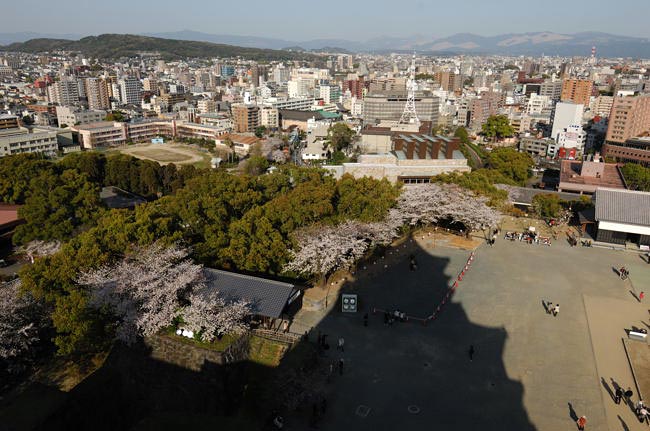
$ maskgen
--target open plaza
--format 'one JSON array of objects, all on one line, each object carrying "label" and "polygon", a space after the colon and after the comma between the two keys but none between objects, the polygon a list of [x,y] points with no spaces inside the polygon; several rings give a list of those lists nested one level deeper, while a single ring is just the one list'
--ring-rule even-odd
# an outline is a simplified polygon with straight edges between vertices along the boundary
[{"label": "open plaza", "polygon": [[[628,339],[627,330],[649,328],[648,306],[638,300],[639,293],[650,284],[650,266],[645,255],[592,247],[572,247],[562,238],[548,246],[505,241],[502,233],[494,246],[480,245],[470,266],[460,282],[457,277],[464,269],[471,250],[448,247],[440,234],[419,235],[360,267],[358,272],[332,287],[326,312],[302,310],[295,318],[294,328],[311,327],[325,335],[330,348],[322,353],[324,362],[334,364],[334,374],[326,390],[327,411],[318,422],[319,429],[392,430],[396,429],[493,430],[573,430],[577,417],[587,416],[589,430],[642,430],[649,426],[637,420],[633,406],[613,403],[613,394],[617,386],[634,391],[630,402],[636,403],[641,396],[650,394],[647,373],[647,343]],[[416,318],[425,318],[434,312],[455,280],[458,287],[434,320],[385,323],[384,313],[375,310],[397,310]],[[358,294],[359,312],[342,313],[338,290]],[[616,270],[624,265],[630,272],[630,280],[621,280]],[[549,303],[561,305],[557,317],[547,311]],[[634,356],[636,381],[627,355]],[[409,268],[412,257],[418,264],[414,271]],[[337,348],[339,337],[344,339],[343,351]],[[343,362],[342,375],[337,367],[341,358]],[[368,326],[363,324],[367,312]]]}]

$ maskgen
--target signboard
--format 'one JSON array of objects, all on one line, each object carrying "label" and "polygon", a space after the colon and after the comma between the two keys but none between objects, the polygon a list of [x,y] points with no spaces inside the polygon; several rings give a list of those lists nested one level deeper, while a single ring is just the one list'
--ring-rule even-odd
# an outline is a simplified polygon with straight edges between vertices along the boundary
[{"label": "signboard", "polygon": [[356,294],[342,294],[342,312],[353,313],[357,312],[358,299]]}]

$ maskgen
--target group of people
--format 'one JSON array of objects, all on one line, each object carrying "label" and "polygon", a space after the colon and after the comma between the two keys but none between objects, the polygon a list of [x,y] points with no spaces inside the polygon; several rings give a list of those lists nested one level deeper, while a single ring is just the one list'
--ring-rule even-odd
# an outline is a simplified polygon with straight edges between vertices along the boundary
[{"label": "group of people", "polygon": [[545,303],[545,307],[547,314],[552,314],[555,318],[559,313],[560,309],[560,305],[558,303],[554,304],[553,303],[552,301],[548,301],[546,302]]},{"label": "group of people", "polygon": [[[629,388],[625,391],[619,386],[617,386],[615,391],[614,398],[614,402],[619,405],[623,397],[625,397],[627,405],[632,406],[631,398],[633,395],[633,391]],[[650,414],[647,407],[641,398],[634,407],[635,414],[640,423],[643,423]]]},{"label": "group of people", "polygon": [[392,326],[395,321],[405,322],[407,320],[407,316],[406,313],[399,310],[398,310],[391,311],[385,311],[384,314],[384,325],[388,326]]},{"label": "group of people", "polygon": [[505,232],[504,239],[512,241],[523,241],[529,244],[540,244],[550,246],[551,244],[550,238],[541,236],[534,232],[527,231],[519,233],[515,232]]}]

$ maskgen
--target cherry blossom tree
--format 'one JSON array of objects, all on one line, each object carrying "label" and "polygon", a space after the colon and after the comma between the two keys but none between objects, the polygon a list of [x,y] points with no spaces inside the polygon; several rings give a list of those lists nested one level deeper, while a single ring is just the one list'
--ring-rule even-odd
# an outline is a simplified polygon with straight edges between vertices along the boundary
[{"label": "cherry blossom tree", "polygon": [[184,325],[188,330],[200,335],[202,341],[211,342],[217,336],[221,336],[227,333],[243,333],[246,329],[245,319],[251,314],[250,305],[247,301],[239,300],[227,304],[217,290],[206,287],[201,288],[190,295],[190,305],[185,308],[182,314]]},{"label": "cherry blossom tree", "polygon": [[400,196],[396,208],[405,223],[412,225],[423,224],[434,224],[442,221],[461,224],[469,231],[480,230],[495,226],[501,218],[501,214],[486,204],[487,199],[475,195],[470,191],[455,185],[431,183],[408,186]]},{"label": "cherry blossom tree", "polygon": [[372,241],[369,234],[369,226],[358,222],[349,221],[338,226],[316,226],[298,231],[295,235],[296,241],[299,245],[299,251],[291,251],[292,259],[285,267],[285,271],[295,272],[299,274],[308,275],[318,274],[325,275],[336,269],[351,265],[363,256],[370,246]]},{"label": "cherry blossom tree", "polygon": [[116,336],[128,344],[133,343],[137,338],[150,336],[170,325],[176,317],[182,317],[188,329],[201,334],[204,341],[212,341],[216,335],[220,335],[230,332],[240,332],[245,329],[244,320],[251,312],[245,300],[227,304],[215,289],[206,285],[203,267],[194,263],[188,258],[189,250],[176,245],[169,247],[157,243],[148,247],[139,248],[116,263],[82,273],[78,279],[79,283],[91,287],[91,305],[98,307],[107,306],[119,319]]},{"label": "cherry blossom tree", "polygon": [[4,285],[0,285],[0,361],[6,362],[9,372],[18,371],[24,366],[24,360],[27,355],[40,340],[39,333],[47,321],[43,308],[33,297],[26,292],[21,292],[19,279]]},{"label": "cherry blossom tree", "polygon": [[500,219],[500,213],[486,205],[487,199],[475,196],[472,192],[453,185],[431,183],[405,187],[395,207],[390,210],[384,221],[372,223],[363,223],[355,221],[349,221],[337,226],[317,226],[297,231],[293,237],[297,245],[297,250],[291,250],[291,261],[284,267],[285,271],[306,275],[326,275],[337,269],[351,266],[374,246],[390,244],[399,234],[401,228],[405,225],[432,224],[443,222],[460,224],[469,231],[484,229],[496,225]]},{"label": "cherry blossom tree", "polygon": [[132,343],[140,336],[151,336],[163,328],[169,326],[182,307],[182,300],[195,288],[204,286],[202,267],[193,263],[188,257],[189,251],[176,245],[169,248],[157,243],[148,247],[139,248],[114,264],[103,266],[97,269],[84,272],[78,278],[79,283],[91,287],[91,305],[98,307],[106,306],[113,311],[120,320],[117,327],[117,338],[127,343]]}]

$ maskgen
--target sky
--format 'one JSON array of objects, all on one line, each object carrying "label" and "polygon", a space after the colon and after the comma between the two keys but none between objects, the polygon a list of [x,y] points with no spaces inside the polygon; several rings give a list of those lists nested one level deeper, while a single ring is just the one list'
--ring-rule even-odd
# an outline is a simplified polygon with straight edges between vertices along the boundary
[{"label": "sky", "polygon": [[650,37],[650,27],[647,23],[650,7],[650,0],[548,0],[533,2],[522,0],[341,0],[316,1],[312,0],[193,0],[189,1],[169,0],[33,0],[28,3],[8,0],[0,9],[0,33],[31,31],[41,33],[94,35],[104,33],[161,33],[188,29],[205,33],[260,36],[296,41],[304,41],[320,38],[341,38],[362,41],[381,36],[400,37],[419,35],[433,38],[468,32],[487,36],[508,33],[547,31],[562,33],[573,33],[585,31],[598,31],[627,36]]}]

